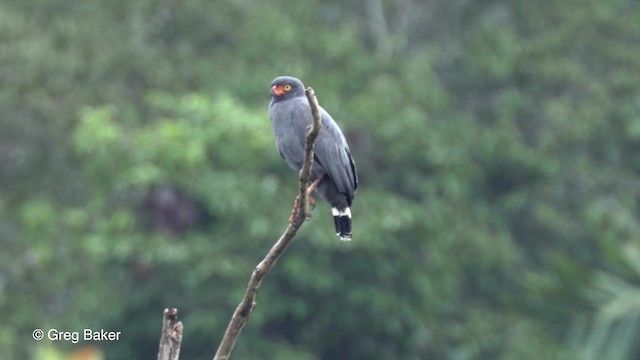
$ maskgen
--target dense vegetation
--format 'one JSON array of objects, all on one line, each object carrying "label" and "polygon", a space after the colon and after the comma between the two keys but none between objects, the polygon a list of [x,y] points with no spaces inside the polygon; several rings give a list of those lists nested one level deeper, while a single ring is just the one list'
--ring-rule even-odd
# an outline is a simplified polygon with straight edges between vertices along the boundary
[{"label": "dense vegetation", "polygon": [[[640,182],[640,4],[633,0],[451,1],[436,2],[379,0],[321,1],[90,0],[66,1],[25,0],[0,2],[0,306],[3,310],[0,344],[5,359],[65,359],[73,351],[95,351],[109,359],[147,359],[155,357],[163,308],[178,307],[185,326],[182,359],[211,359],[253,268],[284,228],[296,191],[296,177],[277,155],[267,113],[269,81],[280,74],[295,75],[316,90],[321,104],[334,115],[348,137],[361,179],[354,207],[354,241],[345,244],[334,237],[329,209],[322,203],[263,284],[255,311],[232,354],[238,359],[626,359],[640,358]],[[85,328],[123,331],[120,341],[102,343],[33,341],[33,328],[79,331]]]}]

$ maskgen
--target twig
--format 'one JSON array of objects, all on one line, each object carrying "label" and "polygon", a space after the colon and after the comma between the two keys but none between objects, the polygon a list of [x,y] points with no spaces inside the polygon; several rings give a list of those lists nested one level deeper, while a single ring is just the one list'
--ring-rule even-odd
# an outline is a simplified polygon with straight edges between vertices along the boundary
[{"label": "twig", "polygon": [[157,360],[179,360],[180,349],[183,333],[183,327],[182,322],[178,320],[177,313],[177,309],[173,308],[171,309],[165,308],[163,315],[163,323]]},{"label": "twig", "polygon": [[306,135],[305,142],[305,159],[299,177],[299,206],[294,218],[294,222],[289,225],[261,262],[255,268],[250,278],[245,295],[235,311],[228,325],[223,338],[213,360],[227,360],[241,331],[246,324],[256,304],[256,296],[262,281],[288,246],[290,242],[304,222],[308,211],[308,202],[307,191],[314,155],[314,144],[321,127],[321,121],[318,102],[313,89],[309,87],[305,92],[310,105],[313,118],[313,123]]}]

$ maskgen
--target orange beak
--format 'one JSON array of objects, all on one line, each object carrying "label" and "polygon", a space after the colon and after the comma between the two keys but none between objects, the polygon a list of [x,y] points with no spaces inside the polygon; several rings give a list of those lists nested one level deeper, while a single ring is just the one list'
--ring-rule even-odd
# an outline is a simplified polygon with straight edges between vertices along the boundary
[{"label": "orange beak", "polygon": [[272,88],[273,94],[274,92],[276,96],[280,96],[284,94],[284,89],[283,91],[282,87],[275,85],[273,85]]}]

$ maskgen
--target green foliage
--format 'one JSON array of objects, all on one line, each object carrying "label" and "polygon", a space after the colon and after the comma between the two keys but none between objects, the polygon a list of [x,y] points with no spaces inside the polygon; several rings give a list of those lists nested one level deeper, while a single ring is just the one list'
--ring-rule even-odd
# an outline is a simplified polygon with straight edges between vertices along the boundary
[{"label": "green foliage", "polygon": [[[335,116],[348,136],[362,182],[354,204],[354,241],[346,244],[335,239],[327,206],[322,202],[261,288],[257,306],[234,351],[234,358],[289,359],[629,359],[638,357],[640,271],[637,175],[640,171],[640,49],[640,9],[632,0],[585,1],[578,8],[572,1],[410,2],[370,1],[257,2],[253,1],[116,1],[50,2],[33,0],[0,4],[0,80],[0,244],[0,302],[7,326],[0,328],[0,347],[7,358],[65,358],[91,344],[96,358],[133,359],[155,356],[162,309],[177,306],[185,326],[183,358],[210,358],[255,266],[283,229],[296,192],[297,176],[278,158],[267,114],[269,81],[277,75],[294,74],[316,89],[321,104]],[[122,340],[110,343],[35,342],[29,335],[34,328],[69,330],[88,328],[123,331]]]}]

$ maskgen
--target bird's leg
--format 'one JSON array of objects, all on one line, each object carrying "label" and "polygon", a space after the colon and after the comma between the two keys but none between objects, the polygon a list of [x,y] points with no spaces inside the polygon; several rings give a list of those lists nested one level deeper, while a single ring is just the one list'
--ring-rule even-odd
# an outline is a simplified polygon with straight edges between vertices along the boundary
[{"label": "bird's leg", "polygon": [[316,188],[322,179],[323,179],[324,175],[321,175],[309,185],[307,191],[307,195],[309,203],[310,210],[313,210],[315,207],[315,201],[311,196],[311,194]]},{"label": "bird's leg", "polygon": [[[311,194],[316,188],[322,179],[323,179],[324,175],[322,175],[315,180],[309,185],[306,193],[309,203],[310,210],[313,210],[315,206],[315,200],[311,196]],[[299,203],[300,199],[297,195],[294,201],[294,206],[292,210],[291,215],[289,219],[289,223],[295,223],[295,217],[300,205]],[[310,220],[313,215],[310,211],[305,213],[305,220]]]},{"label": "bird's leg", "polygon": [[[300,202],[299,196],[296,196],[295,200],[294,201],[294,206],[291,212],[291,215],[288,222],[292,224],[295,223],[295,219],[297,211],[299,211],[300,205],[299,200]],[[310,211],[305,213],[305,220],[310,220],[313,215]],[[308,198],[310,202],[311,203],[315,203],[312,198]]]}]

